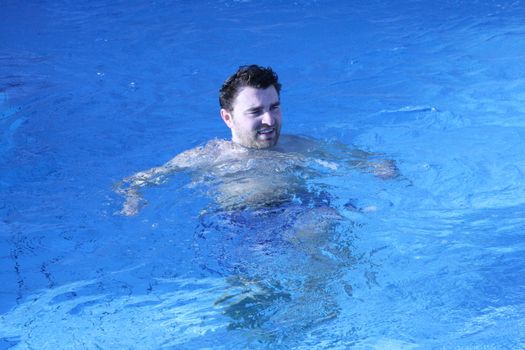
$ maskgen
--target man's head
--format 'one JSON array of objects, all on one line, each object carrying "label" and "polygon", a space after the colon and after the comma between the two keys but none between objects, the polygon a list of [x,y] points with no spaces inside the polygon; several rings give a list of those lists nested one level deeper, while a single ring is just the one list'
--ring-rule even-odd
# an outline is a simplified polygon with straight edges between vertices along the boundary
[{"label": "man's head", "polygon": [[232,141],[246,147],[253,148],[265,148],[274,146],[277,142],[280,134],[281,124],[280,98],[279,94],[281,86],[275,72],[270,68],[265,68],[255,65],[240,67],[238,71],[225,81],[220,90],[220,94],[221,118],[232,131]]}]

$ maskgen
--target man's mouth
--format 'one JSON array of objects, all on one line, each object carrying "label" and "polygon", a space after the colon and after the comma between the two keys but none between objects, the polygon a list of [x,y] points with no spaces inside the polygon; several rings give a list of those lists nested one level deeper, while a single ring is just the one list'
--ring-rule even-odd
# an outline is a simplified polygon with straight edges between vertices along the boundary
[{"label": "man's mouth", "polygon": [[273,128],[264,128],[266,129],[262,129],[258,131],[259,134],[263,134],[264,135],[273,133],[275,129]]}]

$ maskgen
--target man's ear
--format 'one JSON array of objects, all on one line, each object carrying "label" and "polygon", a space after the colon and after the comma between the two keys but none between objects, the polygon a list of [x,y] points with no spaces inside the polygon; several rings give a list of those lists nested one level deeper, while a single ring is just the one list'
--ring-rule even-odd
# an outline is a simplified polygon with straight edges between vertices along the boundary
[{"label": "man's ear", "polygon": [[221,117],[224,122],[230,129],[233,128],[233,120],[231,112],[223,108],[220,111],[220,113]]}]

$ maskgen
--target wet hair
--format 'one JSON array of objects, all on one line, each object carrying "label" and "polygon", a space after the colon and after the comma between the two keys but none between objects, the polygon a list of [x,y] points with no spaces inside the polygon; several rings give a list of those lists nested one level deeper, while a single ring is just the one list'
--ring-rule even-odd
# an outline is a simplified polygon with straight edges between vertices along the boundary
[{"label": "wet hair", "polygon": [[219,102],[221,107],[229,111],[233,110],[233,102],[242,88],[247,87],[251,87],[261,89],[265,89],[273,85],[276,90],[278,95],[280,95],[281,85],[278,81],[278,75],[269,67],[265,68],[257,65],[246,65],[240,67],[235,73],[226,80],[219,91]]}]

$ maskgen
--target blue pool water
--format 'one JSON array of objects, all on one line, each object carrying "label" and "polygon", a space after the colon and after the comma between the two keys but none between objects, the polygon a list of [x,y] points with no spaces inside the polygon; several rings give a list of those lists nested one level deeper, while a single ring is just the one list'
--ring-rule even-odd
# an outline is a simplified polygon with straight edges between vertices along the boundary
[{"label": "blue pool water", "polygon": [[[525,349],[525,4],[521,1],[287,1],[36,1],[23,3],[5,0],[0,7],[0,349],[193,349],[197,348],[370,349]],[[218,116],[217,91],[223,80],[240,65],[252,63],[272,66],[282,79],[283,133],[312,138],[337,157],[322,160],[336,162],[337,171],[311,164],[298,173],[316,204],[224,212],[213,203],[214,181],[196,183],[188,172],[170,176],[167,182],[143,190],[148,204],[136,217],[119,215],[124,200],[113,189],[125,176],[162,164],[181,151],[230,135]],[[361,149],[395,161],[401,176],[385,180],[349,165],[345,149]],[[310,224],[318,224],[318,236],[301,239],[294,235]]]}]

